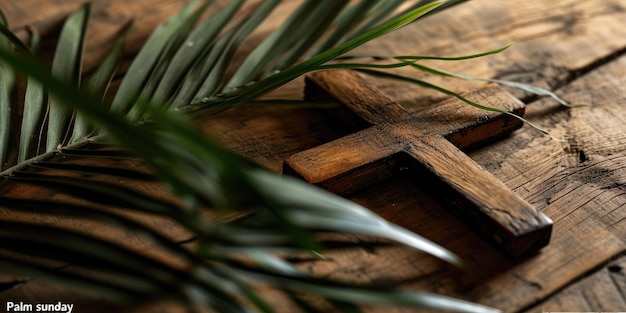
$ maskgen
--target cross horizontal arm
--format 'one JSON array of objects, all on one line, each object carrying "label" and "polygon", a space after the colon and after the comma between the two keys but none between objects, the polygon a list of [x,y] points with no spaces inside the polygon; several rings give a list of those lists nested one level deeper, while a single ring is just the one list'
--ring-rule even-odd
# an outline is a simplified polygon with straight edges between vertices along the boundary
[{"label": "cross horizontal arm", "polygon": [[397,159],[392,157],[405,149],[406,144],[396,140],[391,133],[387,131],[388,125],[376,125],[361,131],[293,155],[285,160],[283,172],[289,175],[298,176],[309,182],[332,192],[345,195],[367,186],[372,185],[392,176],[397,169]]}]

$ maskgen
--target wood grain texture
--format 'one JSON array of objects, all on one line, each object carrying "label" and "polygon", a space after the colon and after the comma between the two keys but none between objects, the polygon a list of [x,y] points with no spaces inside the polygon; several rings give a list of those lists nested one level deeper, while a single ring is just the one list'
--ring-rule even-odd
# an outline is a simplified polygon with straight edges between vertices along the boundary
[{"label": "wood grain texture", "polygon": [[[472,0],[456,9],[429,17],[425,20],[390,34],[383,40],[368,43],[357,53],[375,53],[385,55],[436,55],[455,56],[498,48],[512,43],[512,48],[503,53],[480,60],[458,62],[424,61],[425,64],[452,71],[482,77],[508,79],[554,89],[566,84],[580,75],[626,50],[626,30],[622,28],[626,5],[622,0],[580,1],[573,0],[545,1],[537,0],[518,3],[509,0],[493,3],[487,0]],[[376,85],[408,109],[426,106],[446,97],[436,92],[427,90],[413,91],[413,85],[386,80],[376,80]],[[421,73],[411,69],[400,69],[401,73],[443,85],[459,92],[467,92],[476,88],[483,83],[451,80]],[[514,95],[523,99],[531,96],[527,93],[513,90]]]},{"label": "wood grain texture", "polygon": [[[346,106],[353,114],[349,116],[340,115],[340,122],[350,124],[349,119],[361,119],[365,121],[364,125],[399,123],[410,123],[425,133],[443,135],[455,145],[463,149],[477,146],[506,135],[524,125],[521,120],[508,115],[492,111],[487,111],[473,107],[455,98],[450,98],[425,108],[410,112],[354,71],[345,70],[314,72],[306,77],[306,84],[304,88],[305,98],[311,101],[324,102],[338,102]],[[478,103],[520,116],[524,116],[525,108],[523,103],[499,86],[491,84],[472,91],[463,96]]]},{"label": "wood grain texture", "polygon": [[[464,230],[445,235],[459,226],[443,215],[435,216],[436,206],[425,194],[415,195],[416,190],[398,191],[400,184],[395,182],[367,190],[351,198],[378,211],[389,219],[446,245],[467,261],[467,271],[462,274],[430,265],[414,254],[386,250],[370,255],[357,265],[350,265],[355,256],[333,256],[337,264],[316,264],[311,270],[346,278],[358,268],[366,281],[404,282],[407,287],[441,291],[498,307],[513,312],[530,306],[561,289],[625,250],[624,218],[626,198],[623,187],[626,182],[623,163],[625,142],[623,127],[625,121],[624,96],[619,86],[623,85],[626,59],[622,57],[577,80],[561,90],[572,101],[590,105],[569,110],[557,109],[552,101],[544,100],[528,105],[527,116],[552,131],[554,135],[566,137],[566,142],[559,142],[541,135],[532,129],[524,128],[514,136],[469,154],[476,160],[531,204],[552,218],[555,222],[552,243],[538,255],[519,262],[511,262],[496,257],[487,247],[480,245]],[[586,311],[584,307],[578,309],[572,304],[572,311]],[[426,268],[415,269],[416,262]],[[424,211],[412,217],[417,211]]]},{"label": "wood grain texture", "polygon": [[525,312],[574,312],[578,311],[585,312],[622,312],[626,310],[626,258],[622,257],[617,260],[610,263],[591,275],[580,280],[572,284],[560,292],[550,297],[546,300]]},{"label": "wood grain texture", "polygon": [[[552,230],[552,221],[547,217],[511,191],[503,184],[446,140],[440,136],[432,135],[413,142],[407,154],[421,166],[414,164],[410,168],[415,169],[423,184],[431,195],[443,200],[445,206],[483,237],[514,257],[526,256],[531,253],[535,253],[549,243]],[[415,138],[416,134],[405,129],[397,129],[408,134],[404,134],[405,140]],[[433,181],[429,176],[435,176]]]},{"label": "wood grain texture", "polygon": [[361,118],[371,124],[395,123],[407,121],[411,118],[410,114],[400,105],[353,71],[347,70],[335,70],[318,72],[307,75],[305,89],[305,98],[315,101],[316,97],[330,98],[340,102]]},{"label": "wood grain texture", "polygon": [[[55,39],[59,32],[63,22],[69,14],[76,10],[83,4],[88,2],[92,4],[92,11],[85,44],[84,71],[89,72],[94,68],[112,47],[114,40],[124,25],[134,19],[133,33],[131,32],[126,43],[125,52],[128,57],[137,53],[148,36],[161,22],[191,2],[190,0],[157,0],[148,2],[138,1],[108,0],[75,0],[71,1],[55,0],[30,0],[26,3],[15,1],[0,1],[0,8],[6,16],[10,27],[24,40],[28,40],[29,36],[28,28],[36,29],[44,39],[41,52],[44,56],[50,56],[54,50],[56,43]],[[121,69],[122,73],[129,64],[130,60],[126,59]],[[217,1],[219,8],[224,1]]]},{"label": "wood grain texture", "polygon": [[[444,211],[425,193],[398,178],[365,190],[350,197],[387,218],[444,245],[460,255],[468,264],[465,272],[450,269],[423,255],[396,249],[384,249],[370,253],[363,251],[329,255],[334,261],[307,265],[311,272],[345,279],[401,285],[410,288],[440,292],[495,306],[511,313],[522,310],[553,294],[614,256],[624,252],[624,186],[623,159],[625,154],[623,105],[624,61],[620,58],[626,45],[620,28],[624,15],[624,4],[620,1],[587,2],[583,1],[527,2],[522,4],[509,1],[491,2],[478,0],[441,15],[430,17],[428,26],[409,26],[383,40],[371,44],[363,50],[402,54],[418,52],[453,55],[497,47],[499,43],[515,43],[511,50],[488,60],[443,64],[445,68],[479,75],[518,80],[557,88],[556,92],[572,103],[594,104],[570,110],[560,108],[551,100],[536,101],[520,92],[513,93],[533,102],[527,109],[526,117],[546,128],[557,137],[565,137],[565,142],[552,140],[527,127],[502,141],[470,153],[472,158],[523,198],[555,221],[552,243],[538,255],[519,261],[510,261],[496,256],[490,247],[480,243],[472,233]],[[376,85],[411,112],[423,109],[423,103],[435,103],[441,96],[407,85],[375,80]],[[481,84],[434,79],[429,81],[441,83],[458,91],[469,90]],[[249,123],[254,123],[254,109],[242,109],[228,114],[249,117]],[[558,26],[573,18],[576,32],[561,32]],[[516,20],[494,27],[492,14]],[[277,94],[298,94],[300,85],[280,90]],[[288,133],[277,132],[273,144],[290,137]],[[210,133],[219,133],[220,126],[202,127]],[[384,312],[405,312],[401,308]],[[345,131],[343,124],[335,128]],[[235,149],[240,145],[230,142]],[[303,124],[301,130],[311,126]]]},{"label": "wood grain texture", "polygon": [[[521,91],[512,92],[530,103],[525,116],[565,141],[554,141],[526,127],[501,141],[471,152],[471,158],[555,222],[551,244],[538,255],[515,261],[503,257],[433,200],[424,190],[402,177],[393,178],[387,182],[358,192],[350,197],[388,219],[442,244],[462,257],[466,264],[465,270],[455,269],[427,255],[399,248],[389,248],[328,253],[325,261],[304,263],[302,267],[318,275],[447,294],[497,307],[507,312],[540,310],[542,301],[563,294],[567,295],[556,308],[546,302],[546,308],[580,311],[607,309],[623,311],[613,291],[596,308],[589,304],[596,300],[576,301],[577,296],[568,296],[568,286],[602,267],[607,261],[623,254],[626,246],[625,203],[626,114],[623,87],[626,83],[626,60],[622,57],[626,48],[626,4],[621,0],[580,1],[576,0],[556,0],[502,1],[472,0],[454,9],[410,25],[362,48],[357,53],[459,55],[494,49],[512,43],[513,47],[499,55],[477,60],[450,63],[427,62],[448,70],[486,77],[505,78],[553,88],[568,101],[591,105],[568,110],[560,108],[551,100],[537,101]],[[202,117],[197,127],[239,153],[279,173],[283,160],[294,153],[317,146],[362,129],[358,124],[342,124],[329,117],[340,113],[337,109],[327,110],[243,107],[213,116]],[[427,108],[445,97],[440,94],[405,84],[375,79],[373,83],[410,112]],[[54,1],[23,0],[19,1],[0,1],[0,8],[22,13],[9,16],[12,25],[46,23],[45,14],[55,9],[45,3],[79,7],[80,0]],[[410,71],[400,72],[444,85],[460,93],[484,86],[482,82],[468,82],[429,77]],[[271,97],[301,98],[304,82],[299,80],[273,93]],[[21,289],[29,296],[53,291],[48,285],[27,290],[22,286],[10,290],[15,297]],[[122,25],[114,18],[102,14],[103,29],[112,33]],[[157,5],[155,1],[131,1],[167,14],[172,7]],[[581,287],[593,298],[606,289],[594,284]],[[131,44],[139,46],[146,35],[147,27],[138,29]],[[372,312],[408,312],[400,308],[370,308]],[[292,312],[289,303],[276,300],[280,312]],[[94,301],[82,312],[94,312],[102,302]],[[164,307],[156,306],[142,311],[162,312]],[[111,1],[111,7],[124,6],[124,1]],[[268,28],[275,27],[281,20],[276,18]],[[52,196],[44,191],[37,196]],[[97,46],[88,51],[94,54]]]},{"label": "wood grain texture", "polygon": [[370,186],[390,177],[398,172],[399,164],[397,155],[404,151],[407,144],[392,133],[389,125],[376,125],[360,132],[344,137],[314,148],[298,153],[286,159],[284,173],[301,177],[308,182],[315,184],[323,188],[339,194],[348,194],[362,187]]}]

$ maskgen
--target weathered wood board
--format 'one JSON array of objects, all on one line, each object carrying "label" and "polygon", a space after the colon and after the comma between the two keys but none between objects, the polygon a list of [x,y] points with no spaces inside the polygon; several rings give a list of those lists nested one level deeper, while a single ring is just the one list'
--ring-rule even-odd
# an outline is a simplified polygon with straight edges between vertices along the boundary
[{"label": "weathered wood board", "polygon": [[624,257],[610,263],[603,268],[595,272],[591,275],[571,284],[565,289],[525,312],[573,312],[577,311],[588,312],[618,312],[623,311],[626,306],[626,299],[623,294],[626,294],[626,260]]},{"label": "weathered wood board", "polygon": [[[507,52],[479,60],[451,63],[429,62],[439,67],[478,76],[510,79],[555,88],[558,94],[570,102],[588,105],[565,110],[549,99],[538,101],[522,92],[513,92],[530,102],[526,116],[564,141],[552,140],[527,126],[503,141],[472,152],[470,156],[525,200],[554,220],[554,231],[551,244],[536,255],[516,261],[507,258],[485,243],[412,183],[399,178],[354,194],[352,199],[458,253],[466,262],[466,270],[455,269],[429,256],[397,248],[332,253],[331,260],[304,265],[315,273],[356,280],[396,285],[452,295],[500,308],[508,312],[567,311],[625,311],[623,271],[624,259],[606,263],[626,253],[626,162],[626,56],[626,3],[622,0],[489,1],[474,0],[449,11],[416,23],[369,44],[359,50],[383,54],[414,54],[459,55],[494,49],[510,43],[515,44]],[[243,155],[279,173],[284,159],[293,154],[341,137],[358,129],[355,125],[337,123],[328,117],[334,110],[267,108],[240,108],[202,119],[201,129]],[[141,11],[150,18],[130,41],[135,48],[146,36],[148,29],[188,1],[104,1],[96,1],[94,28],[111,35],[131,16]],[[82,1],[49,1],[24,0],[0,2],[13,26],[48,25],[78,6]],[[376,80],[376,85],[410,110],[441,100],[444,96],[408,85]],[[466,92],[484,84],[431,78],[431,82],[440,83],[459,92]],[[275,96],[301,97],[302,80],[275,92]],[[106,40],[104,35],[87,52],[96,55]],[[10,290],[12,296],[18,296],[28,283]],[[33,296],[37,293],[31,289],[21,296]],[[575,300],[579,294],[587,295],[584,301]],[[419,74],[401,70],[406,74],[423,77]],[[9,295],[0,291],[0,300]]]}]

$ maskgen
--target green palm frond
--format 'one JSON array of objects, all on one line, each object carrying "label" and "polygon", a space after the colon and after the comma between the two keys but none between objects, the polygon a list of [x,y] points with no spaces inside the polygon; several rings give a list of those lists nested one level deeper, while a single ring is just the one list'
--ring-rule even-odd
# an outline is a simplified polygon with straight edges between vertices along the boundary
[{"label": "green palm frond", "polygon": [[[82,53],[90,11],[88,3],[70,16],[64,25],[50,70],[37,59],[38,34],[26,45],[11,33],[4,17],[0,18],[0,131],[0,161],[2,165],[0,184],[27,184],[71,196],[72,201],[0,196],[3,210],[28,214],[71,218],[97,229],[108,229],[135,234],[150,243],[151,249],[169,257],[163,260],[97,233],[30,221],[0,221],[0,270],[46,279],[96,291],[117,301],[138,302],[165,296],[192,309],[197,305],[225,312],[273,311],[272,306],[254,291],[258,283],[279,289],[305,310],[311,309],[300,294],[316,295],[343,309],[355,311],[358,304],[404,305],[470,312],[493,312],[498,310],[437,295],[346,283],[311,276],[282,256],[303,253],[317,255],[336,246],[353,247],[358,244],[324,237],[329,234],[355,234],[386,238],[391,242],[426,252],[458,266],[461,262],[454,254],[411,232],[387,222],[361,206],[291,178],[281,178],[246,161],[201,136],[189,126],[189,113],[201,110],[214,112],[246,103],[306,73],[336,67],[369,69],[375,65],[328,64],[354,48],[403,26],[423,16],[465,1],[415,1],[405,10],[397,13],[397,7],[406,1],[304,1],[287,20],[241,62],[235,63],[236,52],[282,1],[276,0],[261,1],[235,25],[230,22],[241,13],[246,0],[231,0],[223,9],[201,22],[212,2],[195,0],[155,30],[135,58],[117,90],[108,90],[123,50],[124,39],[133,26],[131,21],[122,30],[110,53],[88,77],[81,77]],[[192,237],[192,247],[181,244],[149,223],[137,222],[136,216],[167,219]],[[132,188],[132,183],[163,184],[171,191],[168,198]],[[21,111],[15,86],[22,78],[17,72],[26,76],[22,121],[18,121],[16,112]],[[114,163],[133,162],[135,169],[102,164],[105,159]],[[404,67],[415,63],[420,57],[398,58]],[[215,214],[230,214],[226,221],[215,219]],[[499,52],[495,50],[468,58]]]},{"label": "green palm frond", "polygon": [[[122,117],[105,113],[102,108],[96,106],[82,112],[123,145],[127,136],[141,139],[148,146],[159,147],[159,154],[152,154],[154,150],[146,151],[147,161],[162,165],[164,160],[174,167],[166,167],[154,173],[103,167],[95,168],[72,164],[72,159],[79,155],[95,158],[129,158],[125,153],[118,155],[106,144],[92,143],[92,147],[61,149],[44,162],[37,162],[13,170],[4,180],[48,187],[82,199],[88,203],[79,205],[41,200],[4,198],[3,205],[15,211],[70,217],[109,225],[138,234],[154,243],[154,247],[183,260],[188,264],[184,269],[177,269],[168,264],[87,234],[39,224],[8,222],[2,225],[2,249],[32,257],[43,257],[58,262],[68,263],[80,271],[63,273],[23,259],[5,258],[0,266],[27,275],[35,275],[97,290],[117,300],[138,301],[164,294],[181,302],[213,307],[221,311],[246,311],[236,297],[243,294],[262,311],[268,307],[243,281],[251,278],[290,293],[306,293],[315,294],[337,301],[361,302],[362,292],[368,292],[367,303],[371,303],[437,307],[441,308],[454,307],[460,311],[490,311],[484,307],[440,296],[346,284],[308,276],[296,267],[274,254],[299,251],[304,247],[319,249],[325,243],[311,241],[313,232],[339,232],[369,234],[387,237],[415,248],[422,249],[456,262],[452,255],[415,235],[389,224],[358,205],[291,179],[277,177],[242,161],[210,143],[188,128],[180,118],[146,106],[149,116],[159,124],[159,128],[133,125]],[[177,190],[185,190],[183,197],[205,200],[219,206],[242,208],[254,205],[256,216],[232,223],[216,223],[203,218],[194,210],[196,203],[182,206],[160,200],[118,184],[64,175],[45,173],[49,169],[93,175],[118,176],[125,180],[151,180],[157,175],[169,176],[192,165],[198,165],[178,176],[190,175],[189,170],[207,172],[193,175],[194,181],[167,181],[178,185]],[[198,246],[195,254],[174,243],[151,228],[99,207],[103,205],[119,207],[128,212],[132,211],[168,217],[195,235]],[[41,81],[61,99],[70,100],[79,108],[82,101],[95,100],[85,93],[79,93],[34,67],[28,74]],[[231,189],[246,194],[245,205],[240,197],[232,197]],[[22,60],[2,55],[18,68]],[[198,179],[202,182],[217,189],[198,188]],[[161,145],[162,142],[179,143],[175,145]]]},{"label": "green palm frond", "polygon": [[[393,6],[383,1],[362,1],[355,5],[348,5],[347,1],[325,1],[324,5],[312,0],[304,2],[283,26],[271,34],[240,64],[232,63],[239,48],[282,1],[264,1],[247,15],[241,24],[223,31],[246,1],[232,1],[222,10],[207,19],[194,29],[195,25],[210,3],[195,0],[154,31],[134,60],[109,106],[112,111],[126,114],[133,120],[140,120],[144,114],[134,104],[139,97],[179,111],[219,110],[245,102],[274,89],[308,72],[318,70],[319,66],[368,41],[400,27],[435,9],[439,4],[432,1],[419,1],[423,5],[412,7],[396,18],[388,19]],[[0,148],[5,154],[1,160],[4,168],[64,145],[82,140],[99,132],[83,122],[81,117],[59,105],[54,97],[48,98],[47,91],[34,81],[29,83],[24,106],[25,117],[20,128],[15,119],[3,114],[7,131],[1,132],[7,139],[1,142]],[[56,77],[97,92],[105,92],[120,55],[124,38],[131,25],[127,25],[110,55],[91,76],[84,79],[79,75],[82,65],[82,54],[90,6],[87,4],[70,16],[62,30],[51,70]],[[12,45],[21,53],[36,54],[37,42],[28,47],[12,34],[0,42],[6,50]],[[12,92],[14,75],[8,69],[5,73],[2,95],[8,98]],[[17,152],[7,140],[19,133],[22,137]],[[0,26],[3,34],[11,34],[4,22]],[[358,24],[369,25],[373,28],[354,28]],[[6,98],[1,104],[17,103]],[[16,106],[2,112],[17,112]],[[238,70],[231,76],[227,73],[234,68]],[[347,14],[356,10],[359,14]]]},{"label": "green palm frond", "polygon": [[[0,143],[0,168],[4,168],[4,165],[8,163],[9,146],[12,144],[11,139],[12,130],[11,127],[14,121],[15,107],[13,104],[12,91],[15,85],[15,75],[13,69],[4,61],[0,61]],[[11,41],[6,37],[0,35],[0,49],[9,51],[11,48]],[[4,15],[0,14],[0,28],[6,28],[7,23]]]}]

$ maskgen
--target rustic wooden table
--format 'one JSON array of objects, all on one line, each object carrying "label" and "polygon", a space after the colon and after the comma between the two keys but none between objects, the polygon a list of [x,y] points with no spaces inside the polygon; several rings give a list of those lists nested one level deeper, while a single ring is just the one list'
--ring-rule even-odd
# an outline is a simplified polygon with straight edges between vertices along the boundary
[{"label": "rustic wooden table", "polygon": [[[555,221],[551,243],[538,254],[519,260],[508,259],[444,210],[413,183],[397,178],[356,193],[349,197],[392,221],[423,235],[457,253],[468,264],[466,269],[458,270],[426,255],[398,248],[336,252],[326,261],[307,264],[311,272],[341,278],[398,285],[408,288],[442,293],[496,307],[508,312],[577,311],[626,311],[626,108],[626,0],[556,0],[502,1],[474,0],[453,9],[420,21],[366,45],[360,51],[384,54],[424,54],[451,56],[480,52],[511,44],[512,48],[501,54],[477,60],[450,63],[430,62],[448,70],[477,76],[515,80],[553,89],[568,102],[586,105],[566,110],[550,99],[542,99],[517,91],[511,91],[528,105],[526,117],[563,141],[554,140],[527,126],[502,141],[471,151],[469,155],[522,198]],[[276,172],[281,172],[284,158],[356,131],[330,119],[329,114],[311,109],[253,108],[248,107],[226,111],[215,116],[201,118],[200,128],[235,151]],[[88,44],[86,70],[94,64],[116,30],[132,15],[138,15],[139,23],[128,44],[129,56],[137,50],[147,34],[158,22],[188,2],[184,0],[157,0],[145,1],[95,0],[93,31]],[[0,2],[12,28],[19,30],[29,24],[46,32],[51,31],[66,14],[79,6],[82,0],[24,0]],[[377,86],[411,111],[445,99],[443,95],[404,84],[374,79]],[[59,288],[30,282],[3,291],[15,278],[0,276],[0,299],[30,299],[79,297]],[[459,92],[468,92],[484,83],[427,78]],[[275,92],[274,96],[301,97],[303,81],[299,80]],[[75,298],[84,305],[77,312],[94,312],[95,308],[106,309],[105,305]],[[423,76],[402,70],[406,75]]]}]

